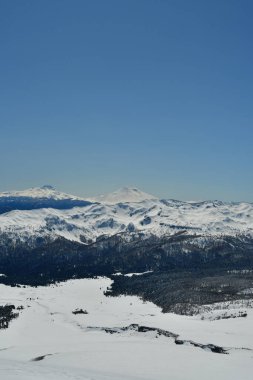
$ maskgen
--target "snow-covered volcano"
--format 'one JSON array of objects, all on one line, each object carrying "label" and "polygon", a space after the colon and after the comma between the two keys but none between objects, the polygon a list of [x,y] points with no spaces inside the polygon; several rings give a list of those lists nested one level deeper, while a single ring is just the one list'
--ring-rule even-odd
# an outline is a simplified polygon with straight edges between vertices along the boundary
[{"label": "snow-covered volcano", "polygon": [[0,193],[0,214],[2,214],[14,210],[31,210],[47,208],[62,209],[70,209],[77,206],[85,206],[91,203],[79,197],[78,197],[61,192],[58,191],[51,186],[47,185],[46,186],[40,187],[31,188],[26,190],[18,191],[12,191]]},{"label": "snow-covered volcano", "polygon": [[78,199],[81,200],[82,198],[72,195],[67,194],[56,190],[53,186],[49,185],[45,185],[41,187],[35,187],[24,190],[16,191],[11,191],[1,192],[0,195],[0,199],[3,198],[32,198],[36,199],[44,198],[57,200],[70,199],[74,200]]},{"label": "snow-covered volcano", "polygon": [[141,202],[145,200],[156,199],[158,199],[156,197],[152,195],[133,187],[123,187],[113,192],[95,197],[89,199],[92,201],[109,204],[126,203],[133,202],[133,203],[137,202]]}]

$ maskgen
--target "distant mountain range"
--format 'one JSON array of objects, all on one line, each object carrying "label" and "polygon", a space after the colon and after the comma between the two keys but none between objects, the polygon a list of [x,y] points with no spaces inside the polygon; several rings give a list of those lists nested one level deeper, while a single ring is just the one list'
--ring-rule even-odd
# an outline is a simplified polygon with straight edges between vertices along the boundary
[{"label": "distant mountain range", "polygon": [[173,200],[160,200],[153,196],[137,189],[126,187],[107,195],[86,199],[62,193],[49,186],[25,190],[0,193],[0,271],[4,271],[6,264],[1,269],[1,258],[19,257],[25,253],[39,250],[39,255],[45,256],[55,254],[59,257],[60,251],[67,260],[75,252],[83,264],[92,252],[90,268],[95,265],[104,269],[106,261],[106,271],[115,269],[136,271],[137,266],[143,270],[181,265],[201,265],[210,259],[218,261],[216,255],[222,253],[222,265],[231,262],[242,263],[241,255],[248,260],[253,250],[253,204],[244,202],[240,203],[229,203],[217,201],[188,202]]},{"label": "distant mountain range", "polygon": [[253,203],[226,203],[218,201],[187,202],[172,200],[160,200],[151,195],[134,188],[122,188],[115,192],[86,200],[75,196],[59,192],[49,185],[22,191],[0,193],[0,231],[9,233],[14,239],[18,238],[24,241],[33,235],[40,236],[48,235],[53,239],[61,236],[69,240],[81,242],[94,242],[100,236],[109,236],[122,233],[141,233],[147,236],[153,235],[162,236],[185,232],[205,236],[214,235],[219,236],[224,235],[235,236],[240,235],[253,236]]}]

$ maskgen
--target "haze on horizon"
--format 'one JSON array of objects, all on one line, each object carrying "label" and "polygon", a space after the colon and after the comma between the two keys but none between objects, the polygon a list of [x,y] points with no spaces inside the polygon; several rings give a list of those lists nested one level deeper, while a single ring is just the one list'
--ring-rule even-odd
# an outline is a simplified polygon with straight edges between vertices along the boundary
[{"label": "haze on horizon", "polygon": [[252,172],[253,154],[252,143],[253,139],[252,76],[253,57],[252,42],[253,29],[252,20],[253,4],[249,0],[179,1],[131,0],[125,1],[37,0],[10,1],[0,0],[0,33],[1,49],[0,72],[0,129],[1,191],[41,186],[49,183],[61,191],[83,196],[107,193],[124,186],[132,186],[160,197],[188,200],[215,199],[253,202],[253,177]]}]

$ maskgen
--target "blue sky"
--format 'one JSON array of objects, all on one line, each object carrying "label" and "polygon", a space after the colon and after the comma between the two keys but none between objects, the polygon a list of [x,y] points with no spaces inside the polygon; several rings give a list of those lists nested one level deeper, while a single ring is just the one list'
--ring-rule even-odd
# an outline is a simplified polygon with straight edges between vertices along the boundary
[{"label": "blue sky", "polygon": [[62,190],[80,195],[89,195],[110,191],[125,185],[132,185],[159,196],[183,199],[217,199],[253,201],[253,151],[252,147],[253,137],[253,74],[252,24],[253,2],[245,0],[214,0],[210,1],[196,0],[79,0],[0,0],[0,191],[51,184]]}]

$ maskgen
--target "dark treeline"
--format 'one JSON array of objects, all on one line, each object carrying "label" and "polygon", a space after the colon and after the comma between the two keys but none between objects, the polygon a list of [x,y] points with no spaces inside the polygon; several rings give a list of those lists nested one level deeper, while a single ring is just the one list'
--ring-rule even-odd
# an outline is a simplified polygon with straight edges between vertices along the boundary
[{"label": "dark treeline", "polygon": [[0,273],[7,275],[0,277],[0,281],[9,284],[16,284],[45,285],[52,282],[66,280],[72,278],[92,277],[102,275],[110,276],[117,271],[124,273],[152,271],[157,272],[213,270],[225,270],[253,268],[253,242],[249,239],[242,240],[231,237],[227,237],[218,242],[213,240],[203,249],[193,243],[197,236],[189,235],[181,235],[163,238],[158,238],[153,236],[148,239],[142,239],[138,238],[128,241],[120,235],[101,238],[95,243],[86,245],[60,238],[54,241],[40,241],[36,248],[30,248],[25,244],[14,244],[10,241],[0,240]]}]

